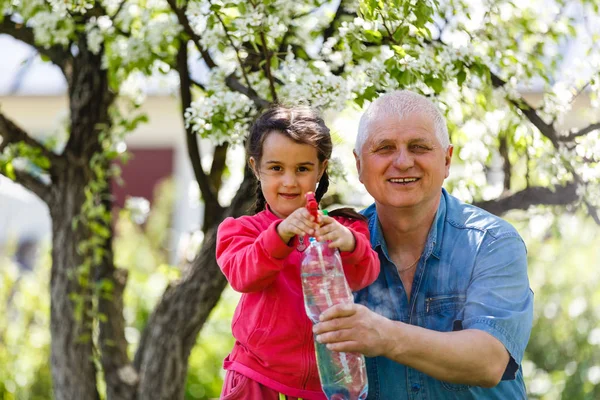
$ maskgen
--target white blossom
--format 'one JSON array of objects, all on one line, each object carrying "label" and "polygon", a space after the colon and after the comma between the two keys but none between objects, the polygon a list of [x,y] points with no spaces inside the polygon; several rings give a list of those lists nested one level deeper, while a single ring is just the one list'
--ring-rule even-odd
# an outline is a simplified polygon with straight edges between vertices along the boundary
[{"label": "white blossom", "polygon": [[342,78],[332,74],[327,64],[321,61],[310,63],[300,59],[295,59],[290,51],[280,66],[279,74],[280,78],[284,83],[280,90],[281,97],[289,101],[304,100],[309,100],[312,106],[317,108],[326,109],[340,110],[344,108],[348,99],[350,98],[350,91],[346,81]]},{"label": "white blossom", "polygon": [[248,133],[251,121],[256,113],[256,110],[251,100],[244,96],[230,91],[216,93],[208,96],[203,96],[194,101],[191,105],[185,112],[185,120],[186,128],[191,128],[192,132],[210,140],[217,145],[227,142],[233,144],[237,144],[241,143]]},{"label": "white blossom", "polygon": [[75,25],[73,21],[70,17],[62,16],[59,13],[47,11],[40,11],[31,18],[29,22],[33,28],[36,42],[43,47],[48,48],[54,45],[68,46],[71,38],[74,33]]},{"label": "white blossom", "polygon": [[104,35],[113,33],[114,29],[112,24],[112,20],[107,16],[102,16],[98,18],[93,17],[86,23],[85,29],[87,36],[87,43],[89,48],[92,53],[99,54],[101,46],[104,41]]}]

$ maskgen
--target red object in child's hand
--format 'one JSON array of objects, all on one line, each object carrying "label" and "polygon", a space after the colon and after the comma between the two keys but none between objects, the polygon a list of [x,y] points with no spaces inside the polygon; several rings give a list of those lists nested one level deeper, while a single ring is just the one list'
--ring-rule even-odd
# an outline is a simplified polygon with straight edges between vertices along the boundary
[{"label": "red object in child's hand", "polygon": [[306,207],[310,214],[315,218],[315,222],[319,221],[318,220],[318,203],[316,200],[313,192],[309,192],[305,194],[306,202],[307,202]]}]

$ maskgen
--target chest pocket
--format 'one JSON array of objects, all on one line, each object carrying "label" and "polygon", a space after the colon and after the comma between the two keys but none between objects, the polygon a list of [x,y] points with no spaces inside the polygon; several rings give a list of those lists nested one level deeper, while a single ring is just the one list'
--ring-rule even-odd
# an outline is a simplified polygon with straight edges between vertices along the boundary
[{"label": "chest pocket", "polygon": [[424,310],[425,322],[425,328],[443,332],[448,332],[453,330],[454,325],[454,321],[462,319],[462,313],[466,298],[466,296],[462,294],[447,294],[443,295],[430,295],[425,298]]},{"label": "chest pocket", "polygon": [[[425,304],[424,309],[425,313],[426,327],[437,331],[446,332],[462,329],[463,308],[466,300],[466,296],[461,294],[450,294],[446,295],[431,295],[425,298]],[[441,381],[442,387],[446,390],[452,392],[467,391],[471,386],[460,384],[455,384]]]}]

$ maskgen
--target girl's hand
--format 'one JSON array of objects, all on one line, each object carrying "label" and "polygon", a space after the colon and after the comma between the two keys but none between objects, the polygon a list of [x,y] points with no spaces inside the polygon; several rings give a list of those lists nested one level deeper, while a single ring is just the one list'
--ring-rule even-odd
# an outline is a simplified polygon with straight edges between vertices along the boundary
[{"label": "girl's hand", "polygon": [[330,241],[328,247],[333,248],[337,248],[341,251],[345,251],[350,252],[354,250],[356,242],[353,233],[346,227],[331,217],[323,215],[320,215],[321,226],[317,228],[314,235],[318,241],[326,240]]},{"label": "girl's hand", "polygon": [[318,221],[314,221],[314,217],[310,215],[308,211],[304,206],[296,210],[281,222],[277,227],[277,231],[279,235],[285,243],[289,243],[292,238],[297,235],[301,236],[308,235],[314,235],[315,230],[318,226]]}]

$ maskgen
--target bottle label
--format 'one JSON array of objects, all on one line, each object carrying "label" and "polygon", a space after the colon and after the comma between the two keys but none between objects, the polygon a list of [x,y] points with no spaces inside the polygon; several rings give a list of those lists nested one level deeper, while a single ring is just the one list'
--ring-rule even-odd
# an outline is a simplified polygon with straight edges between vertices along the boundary
[{"label": "bottle label", "polygon": [[307,248],[306,239],[304,236],[297,236],[298,240],[297,242],[296,249],[300,252],[304,252],[306,249]]}]

